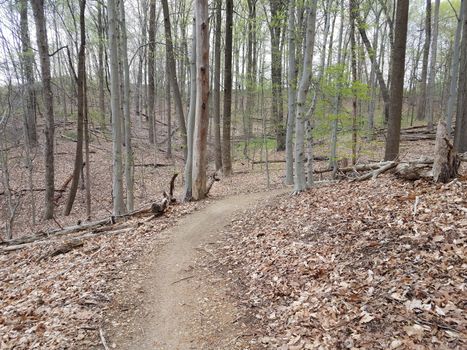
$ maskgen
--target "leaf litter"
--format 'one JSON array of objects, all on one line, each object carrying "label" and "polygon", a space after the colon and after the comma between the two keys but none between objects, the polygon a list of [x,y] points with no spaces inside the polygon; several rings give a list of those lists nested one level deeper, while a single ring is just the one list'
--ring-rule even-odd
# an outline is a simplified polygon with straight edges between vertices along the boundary
[{"label": "leaf litter", "polygon": [[228,230],[228,241],[224,243],[218,257],[221,271],[229,278],[233,292],[254,332],[250,339],[252,349],[460,349],[465,348],[467,337],[466,306],[465,302],[466,286],[467,182],[456,180],[446,185],[436,185],[426,182],[405,182],[384,175],[376,181],[357,183],[341,182],[337,184],[318,187],[297,196],[282,196],[270,201],[264,208],[239,215]]}]

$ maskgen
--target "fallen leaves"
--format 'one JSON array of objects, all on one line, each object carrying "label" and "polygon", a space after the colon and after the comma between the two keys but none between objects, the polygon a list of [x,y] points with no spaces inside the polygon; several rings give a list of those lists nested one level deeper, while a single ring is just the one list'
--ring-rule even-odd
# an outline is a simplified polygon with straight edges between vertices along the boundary
[{"label": "fallen leaves", "polygon": [[[356,184],[342,183],[313,189],[299,196],[284,196],[274,199],[263,209],[244,213],[235,220],[229,230],[229,237],[217,259],[231,272],[230,277],[244,312],[254,315],[257,333],[251,340],[252,347],[272,349],[463,349],[467,338],[467,323],[465,314],[466,224],[467,183],[458,181],[441,186],[419,181],[415,183],[404,182],[384,176],[379,181]],[[414,202],[418,197],[417,212],[413,210]]]}]

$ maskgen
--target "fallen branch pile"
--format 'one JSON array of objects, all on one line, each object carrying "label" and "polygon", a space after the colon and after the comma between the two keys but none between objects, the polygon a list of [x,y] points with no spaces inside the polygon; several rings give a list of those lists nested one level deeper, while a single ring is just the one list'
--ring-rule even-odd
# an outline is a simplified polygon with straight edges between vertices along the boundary
[{"label": "fallen branch pile", "polygon": [[[79,223],[76,225],[45,232],[39,232],[31,236],[27,236],[0,242],[0,252],[5,253],[22,249],[35,244],[40,244],[40,241],[46,241],[51,239],[60,238],[67,235],[76,234],[72,239],[76,242],[77,239],[84,239],[103,234],[116,234],[129,231],[138,227],[143,223],[163,215],[171,204],[175,202],[174,193],[174,184],[178,174],[173,174],[170,184],[170,190],[169,194],[164,192],[162,199],[153,203],[148,207],[141,208],[130,213],[118,216],[114,216],[87,223]],[[142,221],[135,221],[131,219],[141,218],[146,218]],[[72,249],[78,247],[80,244],[75,244]],[[66,247],[69,242],[65,242]]]}]

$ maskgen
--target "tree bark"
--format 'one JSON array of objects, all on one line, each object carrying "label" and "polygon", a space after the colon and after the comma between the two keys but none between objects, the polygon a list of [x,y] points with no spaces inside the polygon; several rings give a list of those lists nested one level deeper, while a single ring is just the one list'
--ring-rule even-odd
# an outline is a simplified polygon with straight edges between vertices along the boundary
[{"label": "tree bark", "polygon": [[163,9],[164,17],[164,24],[165,34],[166,48],[168,56],[169,72],[168,72],[171,83],[174,96],[175,104],[179,121],[179,126],[184,147],[185,157],[186,159],[187,153],[187,133],[185,120],[184,118],[183,105],[177,78],[176,63],[175,58],[171,31],[171,27],[169,15],[169,9],[167,0],[161,0]]},{"label": "tree bark", "polygon": [[35,147],[37,145],[36,116],[36,99],[34,85],[35,84],[34,77],[34,55],[31,49],[28,20],[28,9],[27,0],[19,0],[20,22],[20,29],[22,54],[21,58],[22,66],[22,73],[25,84],[25,98],[26,112],[24,115],[24,119],[25,135],[27,136],[28,142],[31,147]]},{"label": "tree bark", "polygon": [[223,173],[226,176],[230,176],[232,173],[231,148],[231,119],[232,97],[232,44],[233,40],[232,36],[233,24],[233,0],[226,0],[226,23],[225,46],[224,71],[224,95],[223,118],[223,134],[222,151]]},{"label": "tree bark", "polygon": [[313,54],[315,39],[316,16],[317,8],[317,0],[312,0],[308,10],[305,45],[302,76],[301,77],[297,94],[296,111],[296,123],[295,138],[296,142],[295,149],[295,172],[294,191],[297,193],[305,190],[306,184],[304,162],[305,155],[304,142],[304,136],[305,132],[304,128],[304,124],[306,112],[306,98],[311,83],[312,71]]},{"label": "tree bark", "polygon": [[380,88],[384,103],[384,118],[386,124],[389,117],[389,108],[390,100],[389,91],[386,83],[384,79],[383,74],[378,63],[376,59],[376,48],[373,48],[367,36],[365,28],[366,26],[360,16],[358,2],[355,0],[350,0],[353,2],[352,6],[355,10],[352,12],[354,15],[356,20],[360,35],[364,44],[369,58],[375,70],[376,75]]},{"label": "tree bark", "polygon": [[459,73],[458,88],[457,110],[456,119],[454,144],[455,150],[460,153],[467,152],[467,69],[465,69],[467,66],[467,5],[463,5],[463,26],[461,46],[461,50],[460,67],[464,68]]},{"label": "tree bark", "polygon": [[221,10],[222,4],[222,0],[216,0],[216,13],[215,46],[214,69],[214,89],[213,94],[214,116],[213,121],[214,119],[214,145],[215,165],[216,171],[222,169],[222,158],[221,139],[220,122],[221,118],[220,111],[220,88],[221,66],[221,43],[222,21]]},{"label": "tree bark", "polygon": [[460,47],[462,27],[464,12],[465,0],[461,2],[461,7],[458,20],[454,42],[454,51],[451,64],[450,88],[449,92],[449,96],[447,104],[447,111],[446,120],[448,136],[452,134],[452,119],[456,106],[457,85],[458,81],[459,71],[460,51]]},{"label": "tree bark", "polygon": [[70,186],[70,190],[64,212],[65,217],[69,215],[73,206],[77,191],[83,162],[83,138],[84,116],[84,95],[85,89],[84,85],[86,72],[85,69],[85,47],[86,43],[85,24],[85,12],[86,0],[80,0],[79,4],[80,12],[79,18],[80,28],[80,43],[78,57],[78,76],[74,77],[77,87],[77,133],[77,137],[73,177],[72,182]]},{"label": "tree bark", "polygon": [[284,151],[286,147],[286,135],[283,118],[282,85],[282,61],[281,36],[283,23],[282,18],[284,8],[284,4],[283,0],[270,0],[271,18],[269,26],[271,38],[271,69],[272,91],[272,115],[276,137],[276,147],[277,151]]},{"label": "tree bark", "polygon": [[438,39],[439,15],[440,0],[435,0],[435,10],[433,22],[433,29],[431,49],[430,68],[429,79],[428,83],[427,96],[427,118],[428,129],[433,132],[433,126],[434,110],[433,112],[434,104],[435,89],[436,67]]},{"label": "tree bark", "polygon": [[155,53],[156,9],[156,0],[150,0],[149,19],[148,39],[149,43],[148,48],[147,68],[148,80],[147,96],[148,104],[148,112],[147,110],[149,125],[149,142],[152,144],[156,144],[156,137],[155,116],[154,112],[155,102]]},{"label": "tree bark", "polygon": [[397,30],[395,34],[395,41],[391,60],[393,76],[391,85],[390,110],[385,151],[385,160],[395,160],[399,155],[400,131],[403,100],[403,91],[405,67],[405,61],[407,37],[409,0],[397,0],[396,24]]},{"label": "tree bark", "polygon": [[130,212],[134,210],[134,163],[132,147],[131,132],[130,100],[130,77],[127,44],[127,33],[124,2],[122,0],[119,5],[120,13],[120,38],[123,74],[123,110],[124,128],[125,132],[124,136],[125,140],[125,176],[127,201],[126,203],[127,211]]},{"label": "tree bark", "polygon": [[288,111],[286,135],[286,185],[293,185],[293,168],[294,164],[293,159],[293,136],[296,106],[296,87],[297,81],[296,74],[296,57],[295,53],[296,49],[295,44],[295,38],[296,34],[295,27],[295,0],[290,0],[289,4],[288,23],[288,102]]},{"label": "tree bark", "polygon": [[428,68],[428,64],[430,48],[431,38],[431,0],[426,0],[426,7],[425,30],[425,40],[423,50],[422,68],[422,72],[420,82],[420,95],[418,104],[417,115],[417,120],[425,120],[426,104],[427,82]]},{"label": "tree bark", "polygon": [[209,57],[208,0],[196,0],[196,52],[197,86],[196,109],[194,136],[193,163],[193,200],[199,200],[205,198],[206,194],[207,141],[207,134],[209,118]]},{"label": "tree bark", "polygon": [[457,171],[460,164],[456,153],[454,149],[450,138],[447,132],[445,121],[439,121],[437,129],[435,147],[435,152],[433,166],[433,180],[438,183],[439,182],[446,183],[457,176]]},{"label": "tree bark", "polygon": [[187,145],[187,158],[185,163],[184,180],[185,180],[183,197],[184,201],[190,201],[192,198],[192,186],[193,144],[193,140],[195,120],[195,115],[196,109],[195,109],[197,90],[196,81],[197,83],[196,56],[196,19],[193,17],[192,46],[190,66],[190,101],[187,126],[188,126]]},{"label": "tree bark", "polygon": [[112,129],[112,141],[113,173],[112,188],[113,210],[113,215],[121,215],[124,213],[123,192],[122,167],[122,132],[121,127],[122,125],[119,102],[119,80],[118,57],[117,25],[118,17],[117,9],[115,0],[108,0],[107,4],[108,10],[108,34],[110,45],[110,68],[111,90]]},{"label": "tree bark", "polygon": [[44,109],[44,114],[46,122],[45,131],[46,140],[45,145],[45,183],[46,187],[45,196],[45,210],[44,215],[45,219],[52,219],[54,210],[53,198],[54,196],[54,133],[55,127],[54,123],[53,102],[53,95],[51,85],[50,60],[48,49],[47,28],[44,13],[44,0],[32,0],[31,2],[36,25],[36,35],[39,52],[43,87]]}]

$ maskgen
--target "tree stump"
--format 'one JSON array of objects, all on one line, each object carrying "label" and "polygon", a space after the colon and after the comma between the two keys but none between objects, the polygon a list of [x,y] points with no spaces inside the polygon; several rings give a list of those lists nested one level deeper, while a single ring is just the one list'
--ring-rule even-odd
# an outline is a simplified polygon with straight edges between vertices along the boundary
[{"label": "tree stump", "polygon": [[435,145],[435,151],[433,167],[433,178],[436,183],[440,182],[445,183],[456,177],[460,162],[447,131],[446,125],[444,121],[440,121],[438,124],[437,129]]}]

